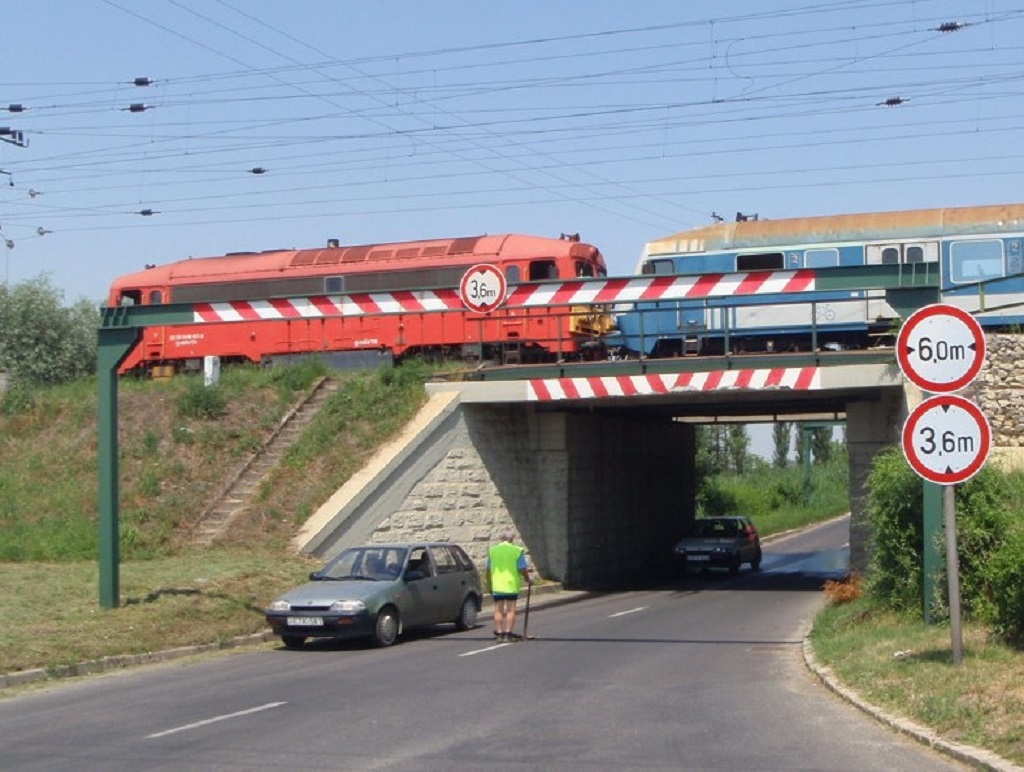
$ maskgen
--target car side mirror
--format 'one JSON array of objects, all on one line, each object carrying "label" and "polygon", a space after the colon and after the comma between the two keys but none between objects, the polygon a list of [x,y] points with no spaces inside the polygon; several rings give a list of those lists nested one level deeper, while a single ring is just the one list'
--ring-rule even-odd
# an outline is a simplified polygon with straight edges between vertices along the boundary
[{"label": "car side mirror", "polygon": [[309,581],[318,581],[322,579],[322,574],[318,571],[314,571],[309,574]]}]

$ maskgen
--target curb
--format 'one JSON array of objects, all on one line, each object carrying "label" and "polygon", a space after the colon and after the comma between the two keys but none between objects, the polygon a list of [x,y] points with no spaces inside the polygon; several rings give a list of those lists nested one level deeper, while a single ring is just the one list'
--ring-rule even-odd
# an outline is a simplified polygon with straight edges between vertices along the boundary
[{"label": "curb", "polygon": [[994,772],[1024,772],[1024,768],[988,750],[944,740],[930,729],[908,719],[893,715],[869,703],[838,680],[830,668],[819,663],[814,654],[810,636],[805,636],[802,645],[803,659],[808,669],[817,676],[828,689],[863,712],[890,728],[958,761]]},{"label": "curb", "polygon": [[179,647],[163,651],[121,655],[113,655],[72,665],[49,668],[37,668],[0,675],[0,689],[29,684],[45,680],[93,675],[140,665],[159,663],[205,653],[231,649],[268,642],[276,637],[269,631],[236,637],[222,642]]}]

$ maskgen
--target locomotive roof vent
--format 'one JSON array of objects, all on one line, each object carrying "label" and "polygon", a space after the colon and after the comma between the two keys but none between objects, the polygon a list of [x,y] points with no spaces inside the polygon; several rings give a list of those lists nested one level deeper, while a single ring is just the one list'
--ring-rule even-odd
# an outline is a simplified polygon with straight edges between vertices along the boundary
[{"label": "locomotive roof vent", "polygon": [[340,248],[340,240],[336,238],[331,238],[327,240],[327,248]]}]

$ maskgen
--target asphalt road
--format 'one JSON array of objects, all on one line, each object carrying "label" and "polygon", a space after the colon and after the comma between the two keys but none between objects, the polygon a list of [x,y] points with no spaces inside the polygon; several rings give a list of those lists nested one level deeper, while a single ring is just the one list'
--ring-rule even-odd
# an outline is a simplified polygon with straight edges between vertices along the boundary
[{"label": "asphalt road", "polygon": [[593,596],[563,605],[533,606],[529,627],[536,640],[495,646],[487,618],[475,630],[457,634],[441,628],[382,651],[351,643],[318,645],[296,652],[276,647],[138,669],[33,691],[0,702],[0,769],[6,770],[328,770],[856,770],[948,770],[965,768],[878,724],[822,687],[801,663],[800,646],[808,621],[821,602],[821,580],[846,567],[846,526],[839,523],[767,546],[761,572],[731,577],[721,572],[691,577],[675,586]]}]

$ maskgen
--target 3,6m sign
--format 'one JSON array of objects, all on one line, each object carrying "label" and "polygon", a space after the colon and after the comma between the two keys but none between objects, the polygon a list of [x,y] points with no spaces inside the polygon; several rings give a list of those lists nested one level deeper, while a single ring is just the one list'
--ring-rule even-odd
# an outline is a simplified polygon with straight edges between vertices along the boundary
[{"label": "3,6m sign", "polygon": [[459,287],[460,296],[465,306],[472,311],[479,313],[487,313],[496,309],[504,302],[507,290],[507,283],[504,275],[498,267],[488,264],[479,264],[473,266],[464,274]]},{"label": "3,6m sign", "polygon": [[940,395],[925,400],[912,410],[903,427],[902,444],[905,456],[913,469],[924,479],[943,485],[951,485],[966,481],[980,470],[986,461],[991,445],[991,431],[987,420],[979,408],[972,402],[956,395]]}]

